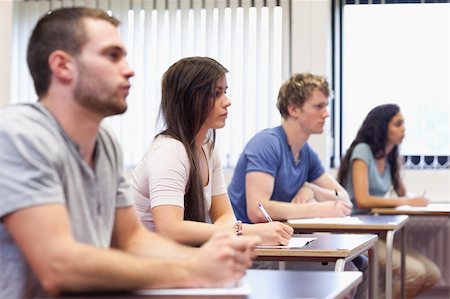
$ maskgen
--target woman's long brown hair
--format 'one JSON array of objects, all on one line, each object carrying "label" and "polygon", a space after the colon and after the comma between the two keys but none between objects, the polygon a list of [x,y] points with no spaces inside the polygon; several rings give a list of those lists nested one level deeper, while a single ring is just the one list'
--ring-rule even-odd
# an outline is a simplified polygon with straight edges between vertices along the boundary
[{"label": "woman's long brown hair", "polygon": [[[362,124],[354,140],[341,160],[341,162],[337,177],[339,183],[345,186],[350,166],[350,159],[354,148],[357,144],[362,143],[368,144],[376,160],[379,159],[386,155],[385,148],[386,149],[388,128],[389,124],[392,119],[400,110],[399,106],[395,104],[385,104],[373,108],[368,114]],[[399,170],[400,166],[399,149],[397,145],[387,154],[387,161],[390,166],[391,177],[394,190],[399,194],[400,190],[400,181]]]},{"label": "woman's long brown hair", "polygon": [[[216,82],[226,74],[228,70],[215,60],[207,57],[190,57],[182,59],[170,66],[163,76],[162,81],[162,94],[160,114],[163,118],[165,124],[165,128],[159,135],[166,135],[182,142],[186,150],[190,165],[189,179],[186,186],[184,200],[184,219],[187,220],[205,222],[205,201],[201,179],[199,163],[196,153],[195,142],[195,138],[214,106]],[[215,131],[211,130],[208,137],[211,151],[215,143]]]}]

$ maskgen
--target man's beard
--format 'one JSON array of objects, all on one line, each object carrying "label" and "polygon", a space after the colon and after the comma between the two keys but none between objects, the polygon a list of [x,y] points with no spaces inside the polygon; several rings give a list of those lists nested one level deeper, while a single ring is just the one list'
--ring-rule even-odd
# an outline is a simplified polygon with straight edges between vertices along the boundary
[{"label": "man's beard", "polygon": [[106,87],[105,81],[95,80],[89,77],[87,69],[79,63],[80,79],[77,84],[74,91],[75,100],[83,107],[103,117],[115,115],[124,113],[127,109],[127,104],[115,93],[110,91],[111,88]]}]

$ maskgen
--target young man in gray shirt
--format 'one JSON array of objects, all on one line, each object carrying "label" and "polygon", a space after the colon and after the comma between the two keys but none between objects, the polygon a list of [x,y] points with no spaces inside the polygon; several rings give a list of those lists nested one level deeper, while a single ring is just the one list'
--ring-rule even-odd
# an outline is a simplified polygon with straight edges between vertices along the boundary
[{"label": "young man in gray shirt", "polygon": [[183,247],[146,230],[136,216],[128,192],[128,186],[122,175],[120,147],[112,134],[102,123],[103,118],[125,112],[127,105],[125,100],[130,87],[129,80],[134,74],[125,59],[126,51],[116,29],[118,21],[101,11],[84,8],[67,8],[52,11],[41,18],[34,29],[28,45],[27,59],[39,101],[33,104],[11,106],[0,110],[0,298],[20,298],[65,292],[101,290],[129,290],[143,288],[216,286],[238,280],[251,263],[252,249],[258,240],[254,238],[239,238],[226,234],[215,235],[200,249]]}]

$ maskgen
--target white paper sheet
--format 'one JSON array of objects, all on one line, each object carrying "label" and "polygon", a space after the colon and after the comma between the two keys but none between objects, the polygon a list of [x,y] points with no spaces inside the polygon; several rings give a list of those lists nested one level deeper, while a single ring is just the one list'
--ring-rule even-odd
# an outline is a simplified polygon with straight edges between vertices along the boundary
[{"label": "white paper sheet", "polygon": [[420,207],[414,206],[405,205],[399,206],[394,209],[398,210],[417,211],[441,211],[443,212],[450,211],[450,203],[430,203],[430,204],[424,207]]},{"label": "white paper sheet", "polygon": [[251,295],[251,289],[250,285],[240,282],[233,286],[213,288],[186,288],[164,289],[145,289],[136,291],[135,293],[141,295]]},{"label": "white paper sheet", "polygon": [[316,238],[296,237],[292,237],[289,242],[289,244],[285,246],[281,245],[259,245],[255,247],[258,248],[265,249],[280,248],[301,248],[308,244],[310,242],[316,239]]},{"label": "white paper sheet", "polygon": [[293,219],[286,221],[291,224],[359,224],[364,223],[357,217],[348,216],[344,217],[322,218],[315,218]]}]

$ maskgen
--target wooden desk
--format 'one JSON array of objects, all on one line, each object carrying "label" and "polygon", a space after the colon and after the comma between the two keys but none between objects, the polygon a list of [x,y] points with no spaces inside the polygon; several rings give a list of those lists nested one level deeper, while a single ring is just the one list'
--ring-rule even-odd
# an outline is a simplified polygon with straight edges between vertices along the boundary
[{"label": "wooden desk", "polygon": [[387,215],[383,216],[365,215],[356,216],[362,223],[352,222],[339,222],[341,221],[332,222],[325,219],[323,223],[316,222],[312,223],[294,223],[288,222],[287,224],[294,228],[295,233],[327,232],[340,233],[373,233],[386,237],[386,263],[385,290],[386,298],[392,298],[392,257],[394,236],[397,231],[401,230],[401,273],[402,299],[406,295],[404,287],[405,287],[405,258],[406,238],[405,225],[408,220],[408,216],[404,215]]},{"label": "wooden desk", "polygon": [[425,207],[407,207],[403,206],[394,208],[375,208],[370,211],[374,214],[389,214],[400,215],[423,216],[445,216],[450,217],[450,203],[431,203]]},{"label": "wooden desk", "polygon": [[179,295],[175,296],[171,295],[141,295],[130,293],[98,293],[66,295],[63,298],[150,298],[166,298],[195,299],[199,298],[206,299],[238,299],[283,298],[322,298],[326,299],[343,298],[362,281],[362,272],[333,272],[311,271],[290,271],[268,270],[248,270],[242,282],[249,284],[251,289],[250,295],[204,295]]},{"label": "wooden desk", "polygon": [[256,260],[275,261],[301,261],[324,262],[335,262],[335,271],[344,271],[345,261],[350,261],[368,250],[369,256],[370,270],[370,282],[369,291],[372,298],[377,298],[378,274],[377,259],[374,245],[378,237],[373,234],[315,234],[311,235],[300,235],[306,237],[314,237],[318,238],[302,248],[296,248],[256,249]]}]

